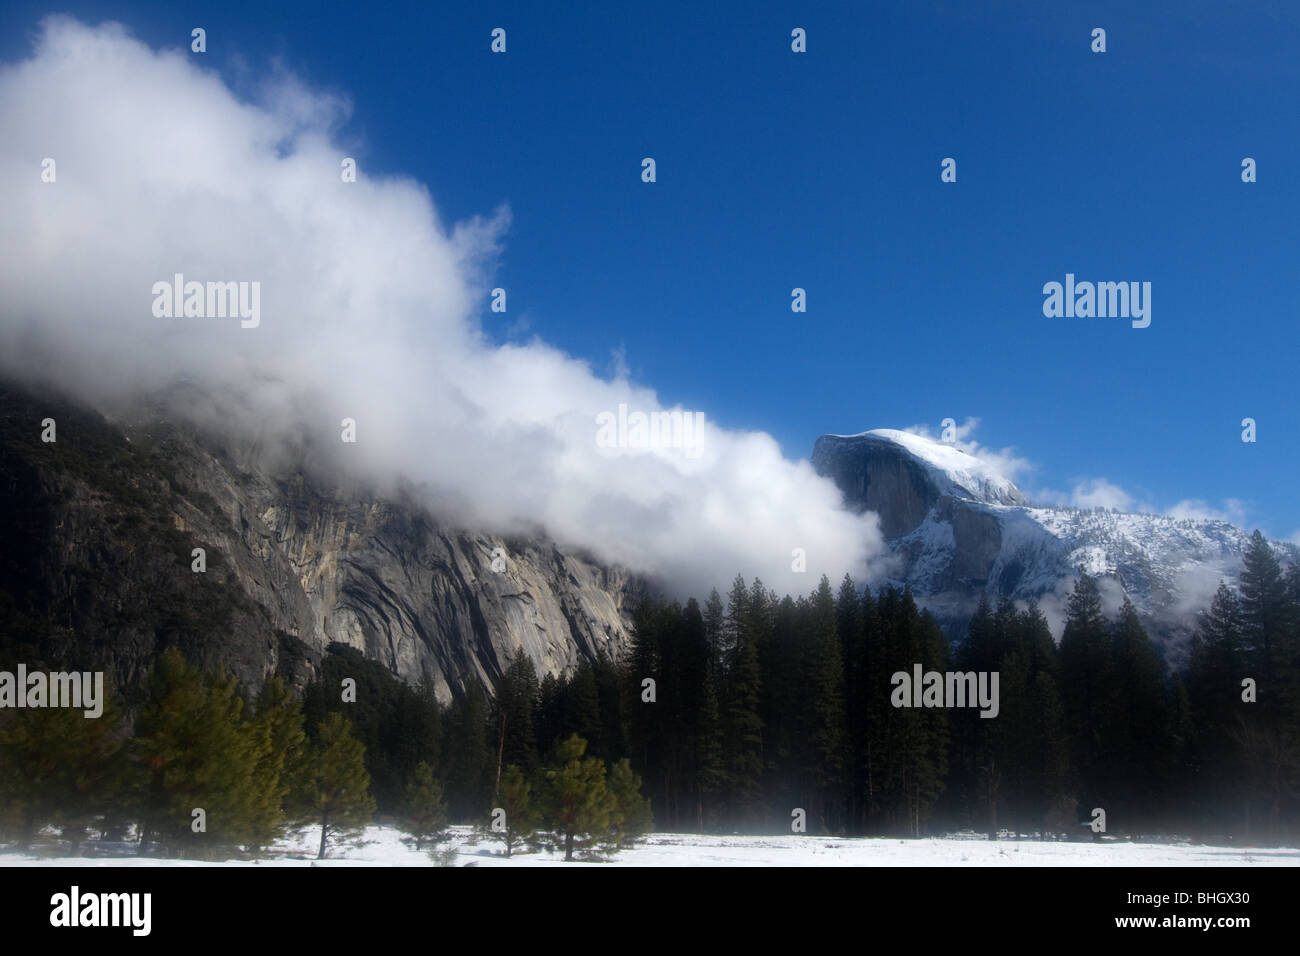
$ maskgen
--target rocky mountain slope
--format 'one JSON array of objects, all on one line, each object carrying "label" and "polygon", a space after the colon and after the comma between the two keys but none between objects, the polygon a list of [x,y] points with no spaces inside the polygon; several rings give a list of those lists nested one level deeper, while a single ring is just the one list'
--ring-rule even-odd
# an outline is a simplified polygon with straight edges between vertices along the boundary
[{"label": "rocky mountain slope", "polygon": [[[234,440],[145,408],[113,422],[75,403],[0,383],[0,648],[10,663],[104,669],[119,687],[137,688],[160,648],[176,645],[203,665],[222,664],[253,688],[276,669],[303,684],[331,641],[350,645],[412,683],[427,676],[444,702],[472,682],[489,684],[521,647],[542,673],[561,674],[602,652],[618,658],[629,647],[629,615],[646,582],[536,536],[507,540],[436,517],[412,491],[377,491],[326,468],[314,468],[306,448],[269,456],[254,439]],[[1079,567],[1099,576],[1112,604],[1127,593],[1166,643],[1181,644],[1194,611],[1205,603],[1220,579],[1235,579],[1248,535],[1226,522],[1036,506],[989,464],[941,442],[884,429],[853,436],[822,436],[814,447],[813,466],[837,484],[851,509],[877,512],[888,544],[888,580],[907,587],[959,639],[980,594],[1040,602],[1054,624]],[[46,419],[56,422],[56,441],[40,440]],[[1300,558],[1294,545],[1275,544],[1286,561]],[[196,547],[205,551],[206,571],[192,570]]]},{"label": "rocky mountain slope", "polygon": [[[1051,618],[1056,615],[1079,568],[1103,579],[1103,593],[1114,603],[1126,594],[1165,638],[1181,644],[1193,612],[1206,604],[1220,579],[1235,580],[1248,533],[1226,522],[1067,508],[1034,507],[1011,482],[986,463],[947,444],[902,432],[883,429],[852,436],[824,435],[816,442],[811,462],[819,473],[834,479],[851,508],[878,512],[890,552],[889,579],[911,588],[918,601],[938,616],[951,636],[960,636],[980,594],[1041,602]],[[1274,543],[1284,561],[1300,557],[1293,545]]]},{"label": "rocky mountain slope", "polygon": [[[0,398],[0,619],[7,659],[106,669],[119,687],[136,686],[160,648],[174,644],[206,665],[220,662],[253,687],[278,668],[302,683],[330,641],[351,645],[413,683],[427,675],[443,701],[472,681],[489,683],[520,647],[543,674],[564,672],[601,652],[619,656],[628,642],[628,612],[642,584],[634,578],[540,539],[506,540],[439,521],[409,493],[376,494],[363,487],[319,479],[300,463],[271,467],[249,444],[233,445],[214,435],[150,414],[115,423],[71,403],[3,385]],[[42,442],[42,421],[54,418],[56,441]],[[206,572],[192,570],[194,548],[205,549]]]}]

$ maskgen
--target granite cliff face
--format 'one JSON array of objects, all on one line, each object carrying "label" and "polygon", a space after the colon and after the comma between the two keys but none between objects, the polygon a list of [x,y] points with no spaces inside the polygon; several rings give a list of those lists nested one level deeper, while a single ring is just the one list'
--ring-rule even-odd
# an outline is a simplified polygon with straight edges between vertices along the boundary
[{"label": "granite cliff face", "polygon": [[[146,411],[114,421],[51,395],[0,384],[0,651],[11,663],[103,669],[120,688],[137,688],[160,649],[175,645],[203,666],[222,664],[253,688],[278,669],[296,684],[306,683],[330,642],[346,643],[411,683],[427,677],[444,701],[473,683],[489,684],[521,648],[543,675],[564,673],[601,653],[620,659],[629,646],[630,613],[646,583],[537,536],[506,540],[434,515],[412,491],[377,491],[308,462],[307,451],[281,451],[273,463],[255,440],[232,439]],[[877,512],[888,544],[888,580],[905,587],[958,639],[980,595],[1040,601],[1052,619],[1080,566],[1100,577],[1112,603],[1127,594],[1160,635],[1177,642],[1220,578],[1235,579],[1248,536],[1227,522],[1032,506],[1012,483],[983,462],[947,445],[900,432],[881,430],[854,436],[824,436],[815,444],[812,465],[838,485],[850,509]],[[55,421],[56,441],[41,441],[46,419]],[[1276,543],[1284,560],[1300,557],[1293,545]],[[204,573],[193,571],[195,548],[207,557]]]},{"label": "granite cliff face", "polygon": [[[835,481],[850,508],[878,513],[889,551],[888,580],[911,589],[915,598],[938,618],[949,635],[959,639],[982,593],[992,600],[1039,601],[1057,624],[1066,594],[1080,568],[1100,578],[1104,597],[1113,606],[1127,594],[1154,630],[1180,654],[1193,613],[1206,604],[1220,579],[1235,581],[1249,534],[1227,522],[1091,509],[1034,507],[1008,479],[983,462],[944,443],[885,429],[853,436],[822,436],[815,445],[812,462],[817,471]],[[1293,544],[1273,543],[1284,562],[1300,556]]]},{"label": "granite cliff face", "polygon": [[987,589],[1003,545],[1002,525],[995,507],[1028,507],[1027,499],[1008,481],[1000,480],[976,460],[944,445],[934,449],[944,458],[934,458],[909,435],[907,445],[897,439],[904,434],[885,430],[853,436],[823,436],[815,443],[812,461],[815,470],[835,481],[851,509],[876,512],[893,557],[891,578],[912,588],[918,599],[927,598],[939,613],[953,603],[959,616],[972,597]]},{"label": "granite cliff face", "polygon": [[[7,652],[59,664],[104,667],[121,686],[137,685],[159,649],[174,644],[205,664],[222,663],[253,687],[278,668],[302,683],[330,641],[351,645],[412,683],[429,676],[443,701],[472,682],[489,683],[520,647],[543,674],[564,672],[601,652],[619,658],[628,645],[628,615],[641,587],[639,580],[538,538],[508,540],[440,521],[409,493],[376,494],[361,486],[313,477],[305,467],[261,464],[254,450],[172,422],[147,417],[116,424],[73,404],[6,387],[0,390],[0,485],[7,499],[0,525],[0,607]],[[55,418],[57,441],[41,442],[41,421]],[[192,570],[194,548],[205,549],[207,571]]]},{"label": "granite cliff face", "polygon": [[818,473],[834,480],[844,496],[846,502],[858,511],[873,511],[879,515],[882,533],[888,538],[895,538],[914,529],[938,502],[942,494],[926,469],[900,446],[873,436],[842,437],[827,435],[817,440],[811,461]]},{"label": "granite cliff face", "polygon": [[824,435],[816,441],[811,462],[818,473],[833,479],[844,494],[846,502],[859,511],[870,510],[880,515],[882,532],[891,539],[916,529],[939,502],[946,498],[1007,505],[1029,505],[1016,486],[974,458],[947,446],[901,432],[884,429],[852,436]]}]

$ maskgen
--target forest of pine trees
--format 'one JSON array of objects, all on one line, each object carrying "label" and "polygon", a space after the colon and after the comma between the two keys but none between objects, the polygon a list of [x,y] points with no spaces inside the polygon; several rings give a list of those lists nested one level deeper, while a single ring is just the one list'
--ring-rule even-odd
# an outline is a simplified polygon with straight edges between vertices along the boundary
[{"label": "forest of pine trees", "polygon": [[[725,599],[714,591],[704,604],[649,600],[634,615],[634,644],[622,668],[605,659],[581,665],[568,680],[546,678],[537,696],[532,668],[520,658],[497,696],[495,775],[504,764],[531,765],[554,741],[576,732],[607,762],[627,758],[644,783],[657,829],[672,831],[790,832],[792,812],[803,809],[810,833],[909,836],[971,828],[979,832],[1093,837],[1094,808],[1105,810],[1106,833],[1137,838],[1173,833],[1252,843],[1300,840],[1300,568],[1283,569],[1263,536],[1255,533],[1236,589],[1224,584],[1198,621],[1187,661],[1173,672],[1127,599],[1108,619],[1096,579],[1081,573],[1069,601],[1059,643],[1038,607],[980,602],[963,641],[953,648],[907,590],[862,591],[846,576],[836,591],[824,577],[809,597],[779,597],[757,581],[736,580]],[[894,708],[890,702],[891,675],[919,664],[927,671],[998,672],[1001,706],[997,718],[984,719],[976,708]]]},{"label": "forest of pine trees", "polygon": [[[202,673],[168,650],[130,702],[112,701],[97,721],[65,709],[9,711],[0,716],[0,837],[26,847],[43,827],[57,827],[74,851],[88,833],[134,834],[144,853],[191,856],[260,852],[291,827],[316,827],[320,853],[374,819],[395,821],[421,850],[444,841],[449,823],[472,823],[507,854],[547,845],[572,858],[616,851],[652,828],[668,831],[789,832],[800,810],[808,833],[912,836],[958,830],[1095,839],[1093,810],[1104,809],[1107,834],[1142,838],[1171,834],[1254,843],[1295,842],[1300,835],[1300,568],[1283,567],[1257,531],[1235,588],[1224,583],[1199,618],[1185,667],[1173,672],[1127,600],[1108,618],[1096,579],[1078,576],[1058,643],[1039,608],[981,602],[955,648],[907,590],[862,591],[846,576],[836,590],[825,577],[810,595],[791,598],[737,578],[725,599],[714,591],[703,604],[649,599],[634,614],[634,641],[624,661],[585,660],[568,677],[541,679],[521,651],[497,677],[490,693],[474,684],[443,707],[427,683],[411,687],[353,649],[334,644],[300,696],[274,677],[250,700],[222,673]],[[976,708],[893,707],[891,676],[919,664],[924,671],[997,672],[1000,710],[989,720]],[[344,680],[355,681],[354,700],[339,694]],[[204,827],[196,830],[193,809],[204,809]]]},{"label": "forest of pine trees", "polygon": [[276,675],[250,701],[224,672],[202,673],[172,648],[162,654],[129,713],[110,695],[100,718],[87,719],[76,709],[44,708],[6,711],[0,718],[0,840],[27,849],[46,828],[55,827],[74,855],[90,831],[119,843],[130,831],[142,855],[210,859],[259,855],[293,829],[315,833],[318,857],[356,838],[371,823],[392,821],[437,862],[447,862],[447,826],[453,820],[480,823],[487,839],[502,841],[506,853],[543,846],[560,848],[568,859],[606,855],[633,843],[653,825],[640,780],[627,759],[607,762],[587,752],[589,743],[576,733],[539,750],[533,725],[543,702],[532,665],[520,654],[502,676],[492,699],[476,686],[447,708],[439,707],[428,682],[411,688],[353,649],[335,644],[327,655],[317,677],[297,700]]}]

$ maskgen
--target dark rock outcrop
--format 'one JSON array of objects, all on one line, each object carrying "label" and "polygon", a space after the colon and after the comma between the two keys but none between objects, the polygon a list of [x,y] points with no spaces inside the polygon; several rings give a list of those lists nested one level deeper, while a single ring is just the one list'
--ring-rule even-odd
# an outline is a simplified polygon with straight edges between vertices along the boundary
[{"label": "dark rock outcrop", "polygon": [[834,480],[844,496],[845,503],[857,512],[872,511],[879,515],[882,531],[887,538],[897,538],[915,529],[938,502],[942,494],[929,471],[903,448],[885,439],[869,435],[845,437],[826,435],[816,441],[811,461],[818,473]]},{"label": "dark rock outcrop", "polygon": [[[617,659],[628,646],[628,613],[643,584],[632,576],[538,538],[511,540],[462,528],[434,516],[410,493],[377,494],[344,481],[322,479],[303,468],[260,465],[254,450],[158,417],[117,424],[72,403],[5,386],[0,389],[0,486],[7,502],[0,517],[0,647],[12,661],[105,669],[120,687],[137,687],[159,649],[174,645],[206,667],[220,662],[252,688],[278,668],[301,684],[330,642],[349,644],[412,683],[427,675],[444,701],[471,682],[490,683],[520,647],[543,674],[565,672],[602,651]],[[57,441],[41,442],[41,421],[55,419]],[[195,548],[206,551],[206,573],[191,570]]]}]

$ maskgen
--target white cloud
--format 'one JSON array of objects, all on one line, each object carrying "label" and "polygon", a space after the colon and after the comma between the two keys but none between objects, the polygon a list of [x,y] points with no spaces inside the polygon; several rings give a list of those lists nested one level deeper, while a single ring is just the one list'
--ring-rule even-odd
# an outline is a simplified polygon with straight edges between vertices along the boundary
[{"label": "white cloud", "polygon": [[1127,492],[1103,478],[1086,479],[1075,485],[1070,495],[1070,505],[1081,508],[1092,508],[1096,507],[1123,511],[1128,510],[1133,506],[1134,498]]},{"label": "white cloud", "polygon": [[1240,499],[1232,498],[1224,499],[1218,508],[1201,499],[1185,499],[1166,509],[1161,509],[1148,502],[1140,501],[1127,491],[1103,477],[1078,479],[1069,493],[1045,489],[1033,493],[1034,499],[1046,505],[1112,509],[1124,512],[1137,512],[1164,515],[1171,518],[1204,521],[1223,521],[1241,528],[1249,527],[1249,514],[1247,504]]},{"label": "white cloud", "polygon": [[[971,438],[982,420],[977,417],[967,417],[961,425],[954,425],[952,445],[961,451],[979,459],[1000,475],[1014,482],[1020,476],[1033,470],[1034,466],[1030,461],[1015,454],[1014,448],[1009,447],[998,450],[982,445]],[[943,440],[943,431],[935,431],[925,424],[908,426],[899,430],[937,441]]]},{"label": "white cloud", "polygon": [[[632,383],[620,358],[610,378],[539,340],[493,346],[480,329],[496,256],[509,224],[509,209],[450,227],[424,186],[407,178],[371,176],[360,154],[358,183],[340,182],[340,160],[357,154],[336,142],[348,103],[283,75],[272,76],[255,105],[243,101],[185,50],[153,52],[116,25],[91,28],[64,17],[45,20],[32,58],[0,70],[0,203],[6,227],[0,234],[0,343],[8,373],[55,380],[105,408],[180,380],[194,381],[213,397],[212,413],[287,441],[308,434],[378,477],[413,480],[458,523],[504,530],[542,525],[559,540],[691,588],[726,584],[738,571],[784,591],[808,591],[821,573],[859,575],[882,547],[875,519],[843,512],[836,488],[802,461],[786,461],[770,436],[707,427],[698,459],[671,449],[611,457],[595,445],[595,415],[624,403],[647,412],[665,407],[653,389]],[[198,281],[259,281],[262,292],[260,327],[241,330],[238,320],[154,318],[151,287],[178,272]],[[358,421],[358,445],[341,445],[337,427],[345,415]],[[57,183],[40,183],[40,160],[57,160]],[[807,574],[789,571],[793,548],[806,549]]]},{"label": "white cloud", "polygon": [[1031,499],[1048,507],[1070,507],[1086,509],[1096,508],[1109,509],[1125,512],[1154,512],[1154,507],[1138,500],[1126,490],[1103,477],[1073,478],[1074,483],[1069,492],[1051,489],[1038,489],[1029,494]]},{"label": "white cloud", "polygon": [[1195,499],[1183,500],[1174,505],[1166,512],[1168,516],[1179,519],[1208,520],[1224,521],[1240,527],[1245,527],[1248,519],[1246,505],[1238,499],[1224,499],[1223,508],[1212,508],[1205,500]]}]

